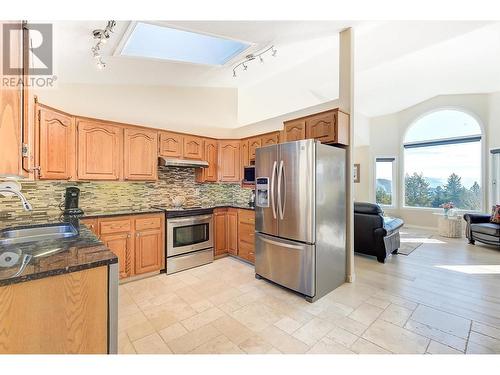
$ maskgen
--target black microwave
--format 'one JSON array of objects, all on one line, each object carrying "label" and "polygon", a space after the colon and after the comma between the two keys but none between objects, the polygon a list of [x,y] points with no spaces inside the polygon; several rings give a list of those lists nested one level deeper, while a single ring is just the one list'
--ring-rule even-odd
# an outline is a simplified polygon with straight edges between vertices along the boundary
[{"label": "black microwave", "polygon": [[245,166],[244,169],[243,183],[255,183],[255,166]]}]

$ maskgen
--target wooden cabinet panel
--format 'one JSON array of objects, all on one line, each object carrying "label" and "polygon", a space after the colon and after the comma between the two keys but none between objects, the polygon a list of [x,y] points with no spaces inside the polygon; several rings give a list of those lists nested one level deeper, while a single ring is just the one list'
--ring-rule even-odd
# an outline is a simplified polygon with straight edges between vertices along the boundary
[{"label": "wooden cabinet panel", "polygon": [[76,134],[74,122],[74,118],[70,116],[60,112],[46,108],[40,108],[38,114],[39,118],[38,129],[39,145],[38,149],[39,171],[38,175],[39,179],[56,180],[60,179],[67,180],[75,178],[76,160]]},{"label": "wooden cabinet panel", "polygon": [[151,229],[161,229],[163,220],[161,216],[149,216],[145,217],[135,218],[135,230],[138,231],[146,230]]},{"label": "wooden cabinet panel", "polygon": [[54,276],[0,287],[0,354],[106,354],[108,338],[108,267],[97,267],[91,269]]},{"label": "wooden cabinet panel", "polygon": [[[6,53],[8,47],[10,52],[8,63],[13,67],[22,67],[21,74],[11,75],[4,79],[10,78],[19,85],[16,87],[10,87],[4,84],[0,88],[0,176],[27,176],[22,167],[23,159],[21,150],[23,139],[22,128],[27,126],[27,87],[23,87],[22,82],[28,82],[22,78],[28,78],[28,76],[23,74],[23,70],[27,75],[28,67],[28,59],[26,58],[28,49],[27,40],[27,30],[22,30],[22,22],[0,22],[0,50]],[[3,34],[4,28],[8,23],[18,28],[17,30],[11,30],[9,35],[4,39],[9,41],[10,46],[3,46],[4,36]]]},{"label": "wooden cabinet panel", "polygon": [[204,153],[204,142],[202,138],[194,136],[185,135],[183,138],[184,139],[183,148],[183,158],[187,159],[202,160]]},{"label": "wooden cabinet panel", "polygon": [[183,152],[183,135],[181,134],[166,132],[160,132],[160,145],[159,150],[160,156],[168,157],[173,158],[182,158]]},{"label": "wooden cabinet panel", "polygon": [[248,140],[248,146],[249,160],[251,161],[255,161],[255,153],[257,148],[261,147],[261,139],[260,137],[256,137]]},{"label": "wooden cabinet panel", "polygon": [[133,275],[133,270],[132,266],[133,262],[133,243],[130,232],[122,232],[124,233],[106,234],[101,234],[100,238],[103,243],[107,247],[118,257],[119,267],[119,271],[120,279],[128,277]]},{"label": "wooden cabinet panel", "polygon": [[242,140],[240,143],[240,151],[241,169],[241,173],[243,173],[243,168],[250,165],[249,152],[249,147],[248,140]]},{"label": "wooden cabinet panel", "polygon": [[308,139],[311,138],[318,140],[323,143],[330,143],[335,141],[336,137],[336,113],[331,111],[329,112],[320,114],[309,117],[306,120],[306,136]]},{"label": "wooden cabinet panel", "polygon": [[238,209],[229,208],[227,211],[227,219],[226,223],[227,237],[227,248],[229,253],[233,255],[238,255]]},{"label": "wooden cabinet panel", "polygon": [[264,135],[261,138],[261,147],[267,146],[280,143],[279,142],[279,132],[274,132],[276,133],[272,133]]},{"label": "wooden cabinet panel", "polygon": [[138,180],[145,181],[157,179],[157,151],[158,147],[157,142],[158,137],[157,132],[134,128],[126,128],[124,131],[124,180]]},{"label": "wooden cabinet panel", "polygon": [[119,127],[97,122],[82,120],[77,120],[78,143],[77,144],[78,149],[77,153],[78,163],[78,178],[84,180],[119,180],[121,175],[121,167],[123,160],[122,144],[123,142],[123,129]]},{"label": "wooden cabinet panel", "polygon": [[204,141],[204,156],[203,160],[208,162],[208,168],[198,169],[196,172],[196,182],[217,182],[218,178],[217,169],[218,171],[218,145],[216,140],[208,140],[208,139]]},{"label": "wooden cabinet panel", "polygon": [[135,244],[135,274],[141,274],[150,272],[159,271],[164,268],[164,244],[162,230],[157,229],[141,231],[136,233]]},{"label": "wooden cabinet panel", "polygon": [[88,219],[82,219],[80,220],[80,224],[84,224],[85,225],[97,236],[99,236],[98,218],[90,218]]},{"label": "wooden cabinet panel", "polygon": [[218,167],[219,181],[226,182],[240,182],[240,141],[219,141],[219,162]]},{"label": "wooden cabinet panel", "polygon": [[283,142],[287,142],[305,139],[306,137],[306,124],[304,119],[288,121],[284,123],[283,135],[284,137]]},{"label": "wooden cabinet panel", "polygon": [[223,255],[227,253],[227,241],[226,224],[227,216],[226,218],[227,210],[225,209],[215,209],[213,214],[214,232],[214,250],[215,256]]}]

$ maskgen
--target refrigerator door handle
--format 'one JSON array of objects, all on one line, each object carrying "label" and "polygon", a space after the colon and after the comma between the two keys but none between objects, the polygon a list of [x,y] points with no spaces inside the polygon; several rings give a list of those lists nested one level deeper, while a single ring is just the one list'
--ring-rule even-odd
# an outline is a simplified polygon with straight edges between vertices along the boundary
[{"label": "refrigerator door handle", "polygon": [[278,210],[281,221],[284,217],[284,209],[282,201],[282,181],[284,170],[284,164],[282,159],[280,163],[278,171],[278,188],[277,186],[278,194]]},{"label": "refrigerator door handle", "polygon": [[272,169],[271,178],[270,189],[271,201],[271,205],[273,214],[273,218],[276,219],[277,217],[275,201],[275,194],[274,189],[275,181],[275,177],[277,170],[277,161],[274,161]]},{"label": "refrigerator door handle", "polygon": [[302,245],[295,245],[282,242],[275,241],[267,238],[261,237],[259,238],[264,242],[277,246],[283,247],[296,250],[302,250],[304,246]]}]

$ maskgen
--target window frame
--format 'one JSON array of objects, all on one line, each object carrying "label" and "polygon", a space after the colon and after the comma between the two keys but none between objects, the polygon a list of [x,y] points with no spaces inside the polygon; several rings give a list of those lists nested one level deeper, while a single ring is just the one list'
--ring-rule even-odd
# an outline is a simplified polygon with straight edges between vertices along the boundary
[{"label": "window frame", "polygon": [[[483,212],[488,198],[488,189],[487,185],[488,171],[485,170],[487,162],[485,136],[486,138],[485,128],[481,119],[473,112],[465,108],[456,106],[442,106],[420,114],[411,121],[403,133],[401,139],[400,156],[401,162],[400,175],[399,175],[401,183],[399,207],[406,210],[412,210],[434,212],[441,212],[443,208],[429,207],[406,206],[405,198],[406,194],[405,189],[405,145],[416,145],[412,148],[418,147],[417,144],[428,144],[432,143],[450,144],[466,143],[467,139],[473,138],[478,136],[460,136],[436,140],[412,142],[405,143],[406,136],[410,128],[423,118],[433,113],[445,110],[452,110],[462,112],[474,118],[479,127],[481,132],[479,141],[481,150],[480,166],[481,196],[480,208],[477,210],[472,210],[456,208],[455,210],[460,214],[468,212],[476,213]],[[456,142],[460,139],[464,139],[466,142]]]},{"label": "window frame", "polygon": [[[395,155],[376,155],[373,162],[374,164],[373,182],[374,202],[384,208],[393,209],[397,208],[398,196],[399,196],[398,191],[398,157]],[[377,161],[380,159],[392,159],[391,164],[392,162],[392,182],[391,186],[392,190],[392,198],[391,205],[383,204],[378,203],[376,199],[377,181]]]}]

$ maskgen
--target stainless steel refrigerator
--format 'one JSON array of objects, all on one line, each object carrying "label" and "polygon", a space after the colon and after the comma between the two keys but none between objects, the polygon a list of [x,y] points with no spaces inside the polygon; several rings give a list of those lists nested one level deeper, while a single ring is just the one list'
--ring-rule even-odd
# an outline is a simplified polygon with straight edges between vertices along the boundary
[{"label": "stainless steel refrigerator", "polygon": [[346,170],[345,149],[325,145],[313,140],[302,140],[257,148],[256,153],[256,226],[255,249],[255,270],[257,279],[262,277],[302,294],[308,301],[312,302],[325,295],[345,282],[346,272]]}]

